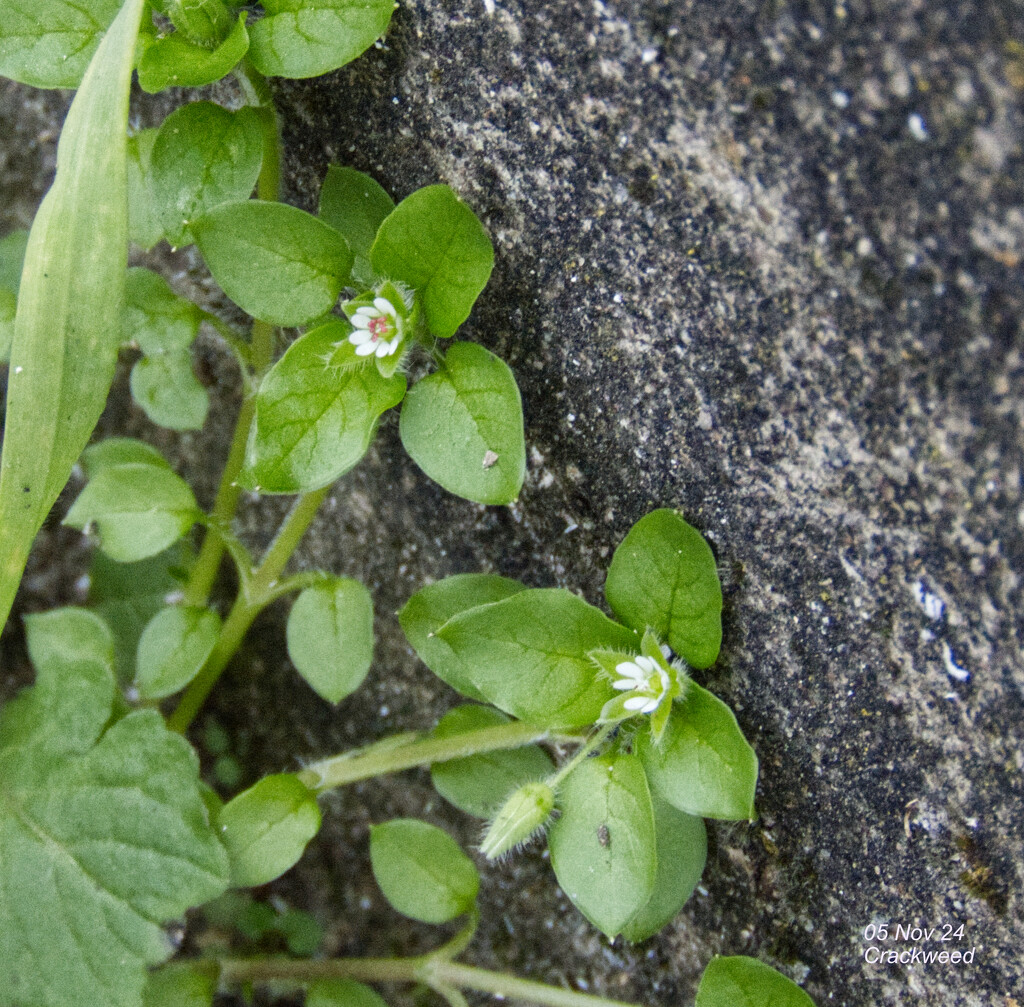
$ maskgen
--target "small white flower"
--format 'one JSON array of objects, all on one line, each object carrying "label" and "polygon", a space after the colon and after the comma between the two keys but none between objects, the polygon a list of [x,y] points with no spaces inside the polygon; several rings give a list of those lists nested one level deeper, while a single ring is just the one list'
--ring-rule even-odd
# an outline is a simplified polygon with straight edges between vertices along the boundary
[{"label": "small white flower", "polygon": [[379,358],[389,356],[397,351],[402,341],[401,324],[396,310],[390,301],[382,297],[376,297],[372,306],[366,305],[359,307],[351,317],[354,330],[349,336],[349,342],[356,347],[355,351],[358,356],[374,355]]}]

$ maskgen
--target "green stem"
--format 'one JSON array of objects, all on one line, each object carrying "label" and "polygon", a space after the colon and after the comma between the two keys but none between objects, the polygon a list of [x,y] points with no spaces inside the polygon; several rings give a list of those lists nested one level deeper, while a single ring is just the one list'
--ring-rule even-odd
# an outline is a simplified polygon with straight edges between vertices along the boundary
[{"label": "green stem", "polygon": [[168,721],[168,728],[183,733],[189,726],[214,685],[238,649],[251,624],[266,605],[285,566],[329,491],[329,486],[299,497],[248,583],[247,589],[240,591],[224,624],[217,642],[202,670],[191,683]]},{"label": "green stem", "polygon": [[593,734],[578,750],[573,756],[550,777],[545,782],[553,791],[560,782],[605,741],[618,724],[605,725]]},{"label": "green stem", "polygon": [[[244,463],[249,432],[255,409],[255,398],[247,397],[243,402],[238,415],[232,442],[210,517],[210,524],[228,527],[233,519],[242,490],[236,481]],[[224,550],[224,544],[220,536],[208,530],[205,535],[201,549],[184,592],[186,605],[201,605],[205,604],[217,575]]]},{"label": "green stem", "polygon": [[426,955],[418,958],[398,959],[363,958],[318,960],[272,958],[262,959],[226,959],[221,962],[221,980],[230,984],[260,983],[281,980],[304,984],[322,978],[347,978],[370,983],[395,982],[424,983],[433,987],[451,987],[489,993],[500,998],[536,1004],[542,1007],[637,1007],[625,1002],[576,992]]},{"label": "green stem", "polygon": [[471,731],[444,738],[426,737],[389,747],[373,746],[362,752],[345,753],[314,763],[299,774],[299,779],[312,789],[322,792],[381,775],[385,775],[411,768],[497,750],[516,748],[541,741],[552,740],[550,731],[520,722],[514,722]]},{"label": "green stem", "polygon": [[576,992],[512,976],[454,962],[433,960],[425,971],[428,983],[430,973],[442,981],[458,987],[491,994],[502,999],[512,999],[552,1007],[636,1007],[625,1002]]}]

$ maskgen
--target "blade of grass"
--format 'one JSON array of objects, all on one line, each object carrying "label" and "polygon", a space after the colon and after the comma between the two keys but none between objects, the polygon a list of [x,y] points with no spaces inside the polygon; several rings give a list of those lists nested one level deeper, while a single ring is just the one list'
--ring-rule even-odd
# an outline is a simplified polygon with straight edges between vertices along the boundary
[{"label": "blade of grass", "polygon": [[92,59],[66,119],[58,148],[56,177],[39,210],[30,233],[19,294],[9,374],[8,397],[0,475],[0,627],[5,623],[35,536],[99,419],[112,381],[121,334],[120,317],[125,278],[127,243],[126,135],[129,87],[143,0],[126,0]]}]

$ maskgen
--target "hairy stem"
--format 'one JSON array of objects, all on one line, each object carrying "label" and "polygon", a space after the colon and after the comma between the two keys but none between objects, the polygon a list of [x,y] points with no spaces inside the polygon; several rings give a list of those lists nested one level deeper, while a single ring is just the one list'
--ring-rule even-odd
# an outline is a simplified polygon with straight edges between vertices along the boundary
[{"label": "hairy stem", "polygon": [[[246,60],[234,71],[248,104],[256,108],[260,115],[263,134],[263,158],[257,182],[257,194],[260,199],[276,201],[279,197],[281,177],[281,148],[279,123],[267,82]],[[236,482],[244,462],[246,446],[255,408],[254,398],[247,394],[238,415],[232,443],[210,517],[213,522],[227,528],[234,516],[242,490]],[[206,602],[216,577],[224,551],[223,543],[219,536],[207,533],[185,592],[186,605],[201,605]],[[252,327],[248,362],[257,379],[272,361],[274,343],[274,326],[256,319]],[[217,328],[237,353],[233,334],[216,316],[204,311],[203,316]]]},{"label": "hairy stem", "polygon": [[550,1007],[637,1007],[625,1002],[576,992],[426,955],[422,957],[403,959],[357,959],[303,960],[278,958],[256,959],[226,959],[221,962],[221,981],[233,984],[282,980],[302,985],[321,978],[348,978],[370,983],[389,982],[423,983],[435,988],[468,989],[491,994],[497,997]]},{"label": "hairy stem", "polygon": [[343,753],[315,763],[299,774],[300,780],[312,789],[321,792],[362,780],[411,768],[497,750],[515,748],[551,739],[551,731],[520,722],[514,722],[471,731],[444,738],[410,736],[410,740],[390,745],[374,745],[362,751]]},{"label": "hairy stem", "polygon": [[271,598],[279,577],[328,492],[329,486],[299,497],[248,583],[247,590],[240,592],[222,628],[217,643],[203,668],[191,683],[168,721],[168,727],[183,733],[189,726],[214,685],[238,649],[249,627]]}]

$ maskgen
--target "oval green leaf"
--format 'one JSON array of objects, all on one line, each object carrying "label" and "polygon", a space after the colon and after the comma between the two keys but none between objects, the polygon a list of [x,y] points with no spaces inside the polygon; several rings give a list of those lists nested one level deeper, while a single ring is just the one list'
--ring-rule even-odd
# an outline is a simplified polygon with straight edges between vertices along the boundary
[{"label": "oval green leaf", "polygon": [[394,7],[393,0],[262,0],[266,16],[252,25],[250,57],[255,67],[264,75],[299,79],[318,76],[339,68],[357,57],[374,43],[387,29]]},{"label": "oval green leaf", "polygon": [[304,211],[287,204],[247,200],[221,206],[194,223],[191,230],[214,277],[230,298],[251,316],[278,325],[299,326],[331,310],[350,273],[353,257],[344,239],[335,230]]},{"label": "oval green leaf", "polygon": [[253,887],[267,883],[291,868],[300,858],[307,844],[319,830],[321,818],[315,795],[293,774],[277,774],[266,777],[228,802],[221,811],[217,821],[219,837],[228,851],[232,884],[238,887]]},{"label": "oval green leaf", "polygon": [[[490,818],[500,809],[509,795],[525,783],[543,780],[555,770],[551,759],[539,746],[531,745],[516,749],[500,750],[434,764],[431,769],[431,780],[439,794],[460,810],[480,818]],[[452,710],[443,717],[432,732],[433,737],[442,738],[508,723],[509,719],[498,711],[488,707],[466,704]]]},{"label": "oval green leaf", "polygon": [[380,415],[403,399],[406,383],[403,374],[384,379],[374,364],[356,356],[346,337],[350,328],[339,320],[313,330],[296,340],[265,377],[256,396],[256,413],[240,483],[251,490],[267,493],[303,493],[328,485],[361,461],[373,437]]},{"label": "oval green leaf", "polygon": [[89,660],[111,669],[114,661],[114,640],[110,628],[100,615],[83,608],[66,607],[51,610],[45,613],[26,616],[24,621],[29,655],[33,665],[38,670],[47,669],[56,663]]},{"label": "oval green leaf", "polygon": [[28,236],[28,232],[24,230],[15,230],[0,239],[0,362],[7,361],[14,332],[14,323],[16,316],[17,299]]},{"label": "oval green leaf", "polygon": [[552,866],[562,889],[582,914],[610,938],[618,934],[649,900],[653,893],[657,867],[655,825],[650,794],[642,766],[636,756],[620,754],[589,759],[579,765],[564,781],[558,793],[559,816],[550,829],[548,841]]},{"label": "oval green leaf", "polygon": [[427,923],[442,923],[468,912],[474,905],[479,887],[479,876],[473,863],[446,832],[424,822],[411,819],[397,819],[370,828],[371,865],[376,881],[390,904],[403,915]]},{"label": "oval green leaf", "polygon": [[474,343],[455,343],[447,353],[442,368],[415,384],[408,392],[401,412],[400,431],[403,444],[412,458],[429,477],[450,492],[476,502],[495,505],[512,503],[518,496],[525,478],[526,460],[521,397],[512,372],[500,358]]},{"label": "oval green leaf", "polygon": [[[155,207],[165,236],[172,246],[187,245],[195,236],[191,226],[209,211],[221,204],[248,199],[255,185],[263,160],[263,135],[259,111],[248,106],[233,112],[207,100],[188,104],[171,113],[160,127],[151,156],[151,183]],[[216,280],[220,280],[211,265]]]},{"label": "oval green leaf", "polygon": [[655,827],[657,868],[653,893],[648,901],[622,928],[623,937],[634,943],[645,940],[657,933],[672,920],[690,897],[700,879],[706,862],[707,844],[706,829],[702,819],[677,810],[655,793],[651,793]]},{"label": "oval green leaf", "polygon": [[[9,375],[2,460],[0,464],[0,526],[3,530],[4,548],[0,561],[0,627],[6,619],[35,535],[64,486],[103,409],[115,370],[127,255],[126,135],[129,87],[143,0],[126,0],[96,52],[66,118],[58,147],[56,176],[34,219],[25,253],[25,266],[19,292]],[[40,7],[24,6],[25,17],[34,24]]]},{"label": "oval green leaf", "polygon": [[136,362],[130,375],[130,390],[133,399],[152,422],[165,428],[180,431],[202,429],[209,407],[209,397],[205,388],[199,383],[193,371],[191,354],[187,351],[177,351],[148,356]]},{"label": "oval green leaf", "polygon": [[112,558],[121,562],[134,562],[161,552],[182,536],[202,516],[190,487],[171,470],[148,464],[130,463],[103,467],[82,491],[64,520],[63,524],[81,530],[93,522],[97,526],[103,550]]},{"label": "oval green leaf", "polygon": [[436,337],[450,337],[468,317],[474,303],[488,281],[493,267],[494,253],[489,237],[474,213],[447,185],[433,185],[418,190],[402,201],[380,226],[370,254],[371,267],[377,274],[405,283],[419,291],[428,327]]},{"label": "oval green leaf", "polygon": [[128,138],[127,147],[128,229],[128,238],[145,250],[151,249],[164,235],[157,212],[152,186],[152,173],[151,166],[152,150],[159,131],[156,127],[141,130]]},{"label": "oval green leaf", "polygon": [[169,606],[157,613],[146,626],[138,642],[135,685],[142,699],[161,699],[182,689],[199,673],[216,644],[220,630],[220,619],[214,611],[200,607]]},{"label": "oval green leaf", "polygon": [[190,962],[173,962],[150,974],[142,998],[142,1007],[208,1007],[212,1005],[217,985],[216,977],[207,969],[198,969]]},{"label": "oval green leaf", "polygon": [[363,681],[371,665],[374,645],[372,597],[363,584],[351,578],[330,578],[303,591],[293,604],[287,623],[287,647],[289,656],[299,673],[320,696],[331,703],[337,703],[356,689]]},{"label": "oval green leaf", "polygon": [[732,710],[715,696],[691,680],[685,684],[683,698],[674,704],[665,734],[656,746],[647,732],[641,732],[636,738],[636,750],[643,763],[653,789],[678,810],[702,817],[730,820],[751,820],[755,817],[754,800],[758,771],[757,756],[742,734]]},{"label": "oval green leaf", "polygon": [[227,38],[213,50],[189,41],[179,32],[156,41],[147,48],[138,64],[139,84],[143,91],[154,94],[170,86],[198,87],[212,83],[227,75],[245,55],[249,47],[249,38],[246,26],[247,14],[243,12]]},{"label": "oval green leaf", "polygon": [[306,994],[305,1007],[387,1007],[386,1002],[372,989],[353,980],[343,979],[319,979],[310,984]]},{"label": "oval green leaf", "polygon": [[135,343],[147,355],[188,349],[197,334],[201,318],[200,310],[194,303],[177,295],[163,277],[148,269],[135,267],[128,270],[125,291],[124,322],[124,341]]},{"label": "oval green leaf", "polygon": [[493,574],[462,574],[443,579],[416,592],[398,614],[400,625],[407,639],[426,666],[447,684],[465,696],[482,701],[484,697],[471,681],[469,669],[447,643],[436,635],[437,630],[455,615],[473,608],[503,600],[526,589],[520,582]]},{"label": "oval green leaf", "polygon": [[353,278],[368,286],[373,283],[373,272],[369,262],[370,251],[381,223],[394,210],[394,202],[385,190],[370,176],[350,168],[330,165],[320,192],[318,215],[326,223],[343,235],[355,256],[352,271]]},{"label": "oval green leaf", "polygon": [[24,4],[5,4],[0,26],[0,75],[40,88],[76,88],[82,81],[84,72],[104,35],[121,7],[121,0],[35,0]]},{"label": "oval green leaf", "polygon": [[694,1007],[814,1007],[814,1002],[802,989],[786,977],[758,960],[745,956],[716,956],[708,965],[702,977]]},{"label": "oval green leaf", "polygon": [[594,723],[613,694],[609,680],[600,677],[588,654],[593,649],[614,649],[639,653],[640,640],[632,631],[608,619],[603,613],[565,589],[528,589],[499,602],[455,615],[436,634],[450,647],[469,674],[471,682],[489,702],[513,716],[541,727],[570,727]]},{"label": "oval green leaf", "polygon": [[693,667],[706,668],[717,659],[721,643],[722,594],[714,556],[705,539],[676,512],[668,509],[659,509],[648,514],[635,524],[614,554],[607,576],[605,594],[612,609],[623,622],[640,632],[650,627]]},{"label": "oval green leaf", "polygon": [[133,463],[154,465],[170,470],[170,465],[158,449],[147,443],[133,438],[119,437],[108,437],[89,446],[82,452],[81,463],[87,478],[91,480],[104,467]]}]

